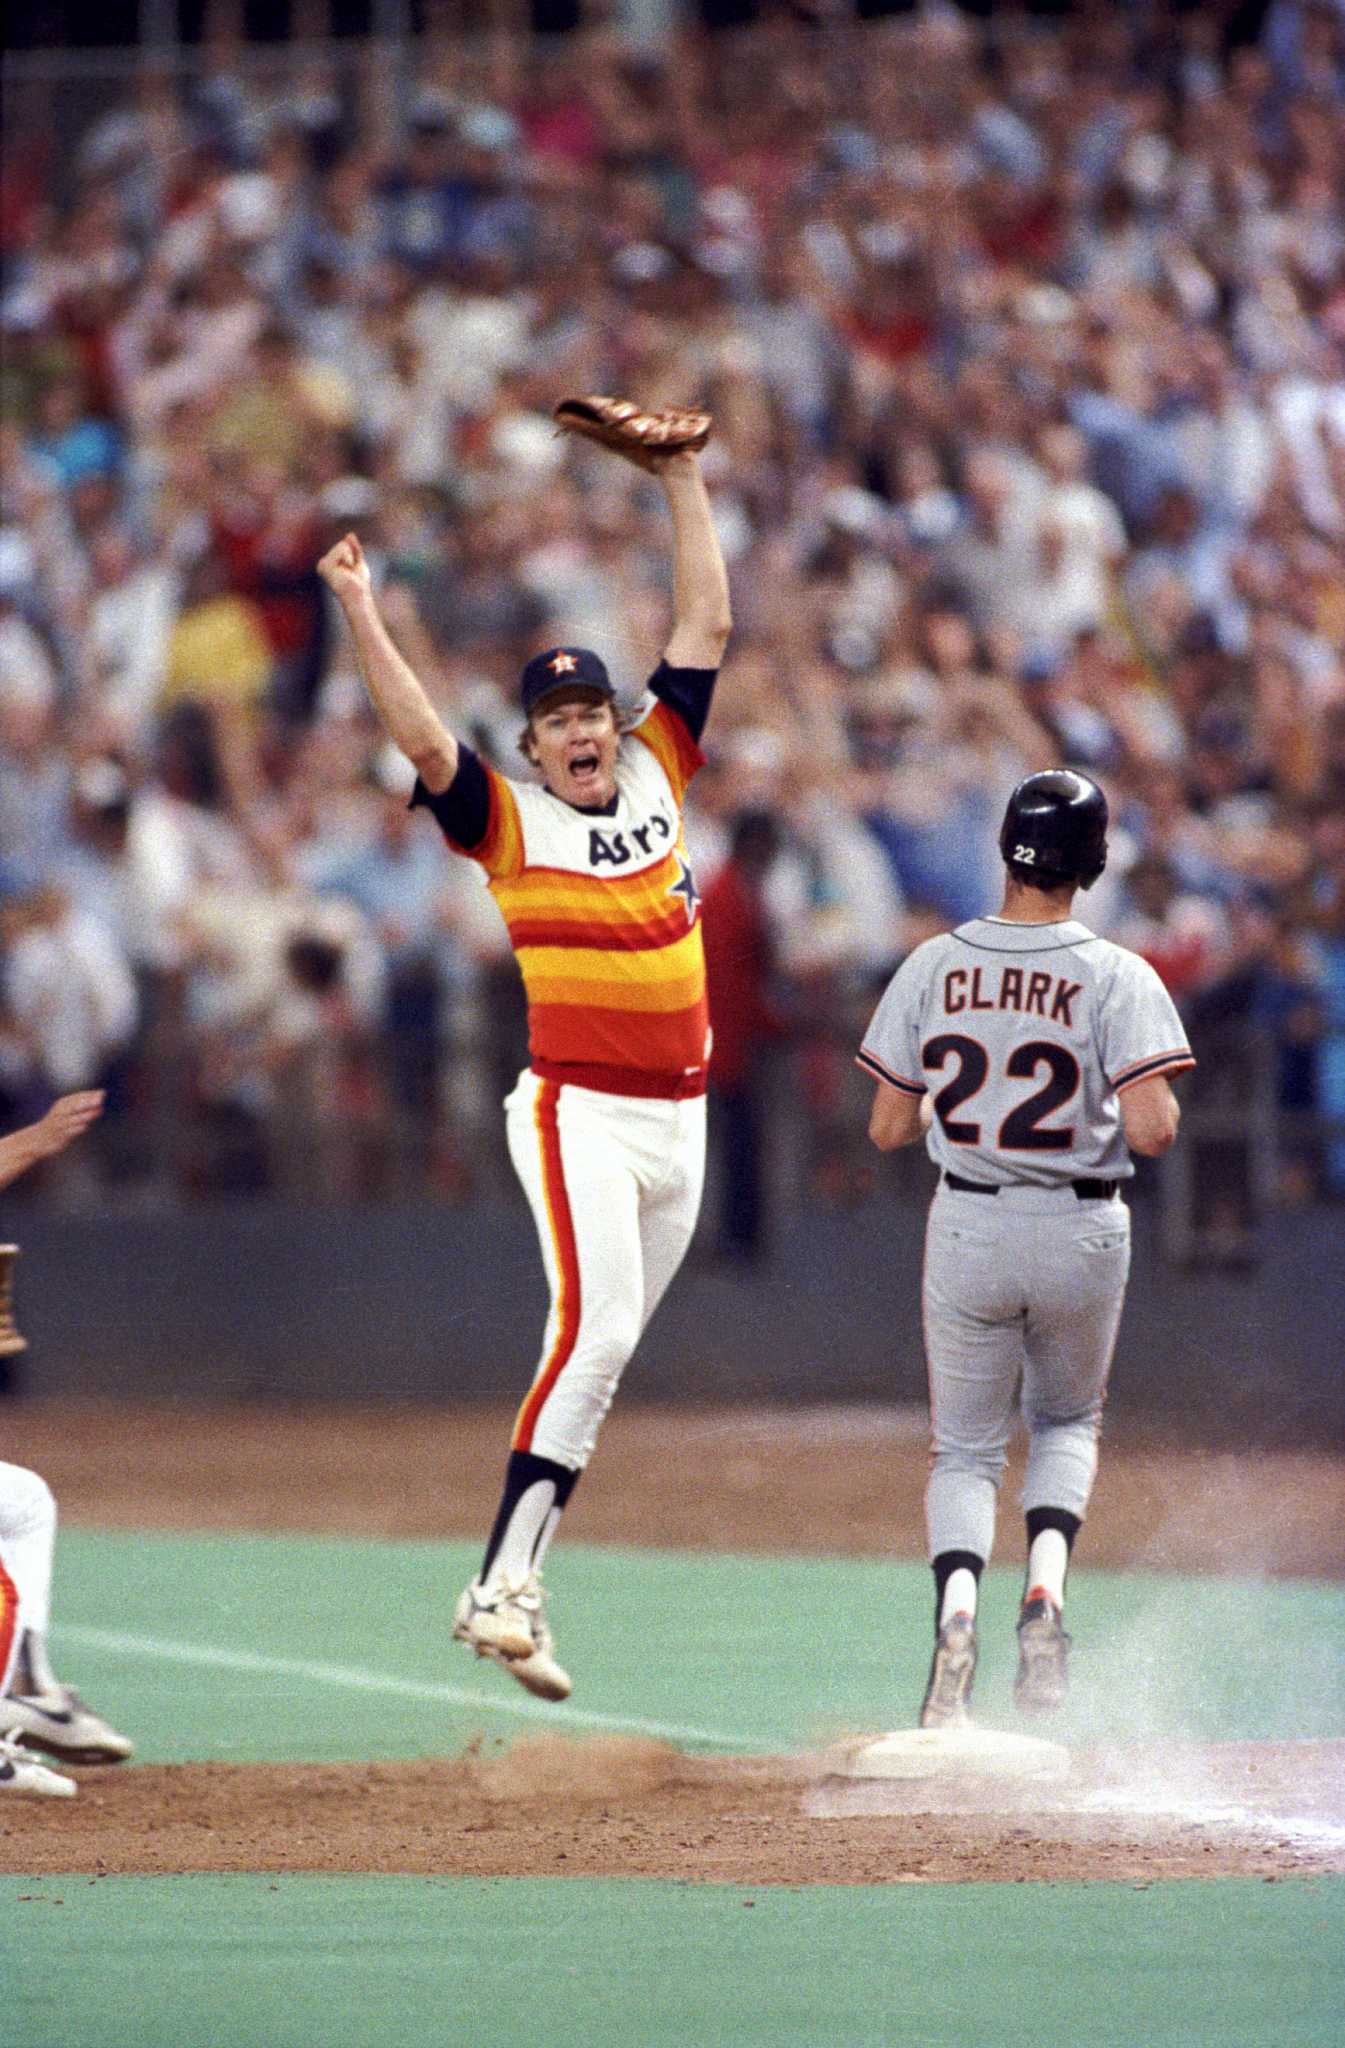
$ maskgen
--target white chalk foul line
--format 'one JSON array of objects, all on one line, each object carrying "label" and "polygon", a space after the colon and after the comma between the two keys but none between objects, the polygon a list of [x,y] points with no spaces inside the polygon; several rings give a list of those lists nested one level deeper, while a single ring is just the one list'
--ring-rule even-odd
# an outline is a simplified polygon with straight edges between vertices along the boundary
[{"label": "white chalk foul line", "polygon": [[208,1668],[296,1678],[308,1682],[363,1692],[512,1714],[524,1719],[643,1734],[668,1740],[732,1750],[744,1747],[743,1737],[704,1728],[637,1717],[606,1714],[557,1703],[541,1703],[503,1691],[499,1697],[461,1686],[410,1679],[354,1667],[112,1632],[64,1622],[58,1628],[60,1638],[111,1654]]}]

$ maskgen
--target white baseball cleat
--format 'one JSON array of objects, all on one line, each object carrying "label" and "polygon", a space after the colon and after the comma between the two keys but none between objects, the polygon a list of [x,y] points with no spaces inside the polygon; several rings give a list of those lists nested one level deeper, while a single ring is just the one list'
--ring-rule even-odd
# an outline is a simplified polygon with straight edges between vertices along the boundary
[{"label": "white baseball cleat", "polygon": [[48,1694],[6,1695],[0,1702],[0,1725],[8,1728],[26,1748],[50,1754],[66,1762],[81,1764],[105,1764],[127,1760],[135,1750],[131,1741],[90,1710],[75,1690],[62,1686]]},{"label": "white baseball cleat", "polygon": [[455,1639],[467,1644],[479,1656],[497,1662],[530,1692],[543,1699],[558,1701],[568,1697],[572,1689],[571,1679],[554,1657],[554,1642],[544,1616],[544,1596],[539,1577],[533,1572],[523,1582],[485,1589],[475,1580],[465,1589],[456,1606],[452,1633]]},{"label": "white baseball cleat", "polygon": [[0,1730],[0,1797],[7,1794],[48,1797],[73,1797],[77,1790],[76,1781],[52,1770],[25,1753],[18,1735],[14,1731]]},{"label": "white baseball cleat", "polygon": [[950,1617],[938,1634],[919,1720],[921,1729],[964,1727],[968,1720],[968,1703],[977,1660],[977,1635],[971,1615],[959,1613]]},{"label": "white baseball cleat", "polygon": [[1061,1611],[1049,1597],[1042,1595],[1023,1602],[1017,1627],[1019,1662],[1014,1689],[1014,1702],[1021,1712],[1041,1715],[1055,1712],[1064,1702],[1068,1688],[1068,1652],[1071,1639],[1062,1626]]}]

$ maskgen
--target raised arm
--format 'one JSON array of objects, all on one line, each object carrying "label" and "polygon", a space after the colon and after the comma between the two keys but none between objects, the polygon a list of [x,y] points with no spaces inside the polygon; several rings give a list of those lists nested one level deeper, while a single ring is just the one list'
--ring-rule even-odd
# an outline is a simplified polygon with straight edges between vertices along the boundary
[{"label": "raised arm", "polygon": [[727,574],[697,454],[681,453],[658,459],[655,469],[668,500],[673,532],[673,626],[664,657],[671,668],[718,669],[732,624]]},{"label": "raised arm", "polygon": [[331,548],[318,564],[318,571],[339,601],[354,642],[366,690],[388,735],[416,769],[427,790],[441,795],[453,781],[458,768],[458,744],[435,710],[421,682],[395,646],[378,611],[367,561],[357,536],[349,534]]},{"label": "raised arm", "polygon": [[43,1118],[0,1139],[0,1188],[7,1186],[35,1164],[62,1151],[91,1125],[101,1113],[104,1097],[103,1090],[87,1090],[64,1096],[55,1101]]}]

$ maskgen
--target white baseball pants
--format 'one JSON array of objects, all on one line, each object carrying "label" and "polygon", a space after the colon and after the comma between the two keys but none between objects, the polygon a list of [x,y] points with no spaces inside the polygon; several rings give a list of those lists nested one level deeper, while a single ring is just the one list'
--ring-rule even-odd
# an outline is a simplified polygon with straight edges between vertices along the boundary
[{"label": "white baseball pants", "polygon": [[57,1519],[56,1502],[48,1485],[36,1472],[0,1461],[0,1697],[6,1692],[25,1630],[45,1635],[48,1628]]},{"label": "white baseball pants", "polygon": [[682,1260],[695,1228],[704,1178],[706,1107],[704,1096],[672,1101],[616,1095],[541,1078],[526,1069],[505,1105],[510,1154],[534,1215],[551,1296],[541,1361],[516,1419],[512,1445],[577,1471],[585,1468],[624,1368]]}]

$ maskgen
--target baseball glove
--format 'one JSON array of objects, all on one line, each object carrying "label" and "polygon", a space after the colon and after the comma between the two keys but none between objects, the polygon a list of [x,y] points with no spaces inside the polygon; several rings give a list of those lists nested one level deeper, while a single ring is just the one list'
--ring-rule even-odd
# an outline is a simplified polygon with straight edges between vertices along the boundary
[{"label": "baseball glove", "polygon": [[599,395],[565,398],[554,407],[553,416],[559,429],[594,441],[647,470],[657,470],[661,457],[703,449],[712,431],[712,416],[704,411],[676,407],[653,411],[642,409],[630,401]]}]

